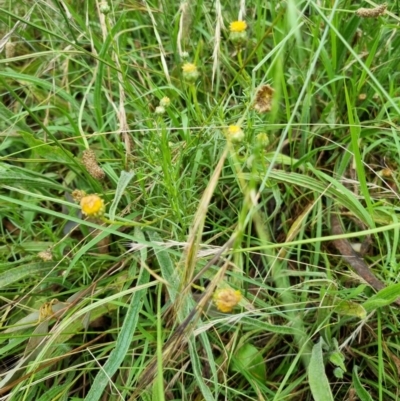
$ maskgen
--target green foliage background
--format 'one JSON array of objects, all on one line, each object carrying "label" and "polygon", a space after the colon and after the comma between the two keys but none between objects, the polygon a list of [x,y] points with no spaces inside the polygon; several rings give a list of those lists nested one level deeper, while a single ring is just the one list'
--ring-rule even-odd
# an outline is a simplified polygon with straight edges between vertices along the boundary
[{"label": "green foliage background", "polygon": [[[0,394],[8,400],[329,400],[398,400],[400,349],[398,311],[392,304],[398,297],[399,262],[398,173],[400,144],[398,135],[399,101],[399,20],[397,3],[388,3],[386,12],[375,18],[361,18],[355,10],[378,5],[341,1],[190,1],[180,4],[174,1],[46,1],[0,0],[0,268],[1,363]],[[344,237],[355,243],[372,233],[373,247],[364,259],[387,288],[377,294],[343,263],[331,242],[330,213],[339,213],[344,225]],[[103,197],[108,211],[103,219],[85,218],[71,196],[75,189]],[[240,290],[243,298],[231,313],[220,313],[213,304],[212,295],[220,289]],[[254,108],[257,90],[264,84],[274,89],[270,112],[258,114]],[[94,179],[82,163],[82,152],[92,148],[106,178]],[[248,24],[243,43],[233,43],[229,30],[230,22],[242,19]],[[196,65],[200,76],[192,83],[186,79],[181,66],[188,62]],[[238,126],[244,133],[243,141],[231,141],[229,126]],[[157,107],[165,96],[171,101],[163,114]],[[48,250],[53,260],[39,258]]]}]

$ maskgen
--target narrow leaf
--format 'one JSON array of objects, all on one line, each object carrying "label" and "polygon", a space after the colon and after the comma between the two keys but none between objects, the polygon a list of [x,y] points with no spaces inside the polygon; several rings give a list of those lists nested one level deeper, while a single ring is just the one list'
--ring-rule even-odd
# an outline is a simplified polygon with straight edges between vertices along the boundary
[{"label": "narrow leaf", "polygon": [[160,246],[159,247],[160,243],[163,243],[161,238],[158,233],[154,232],[148,232],[148,235],[152,243],[157,243],[157,245],[153,248],[158,262],[160,266],[162,277],[170,284],[167,288],[170,297],[172,302],[176,302],[175,301],[178,295],[179,287],[179,279],[174,268],[174,264],[170,257],[169,253],[167,252],[166,247]]},{"label": "narrow leaf", "polygon": [[319,342],[315,344],[312,350],[312,353],[308,370],[309,383],[312,395],[315,401],[334,401],[333,396],[330,387],[328,379],[325,372],[325,368],[323,360],[322,343],[322,337]]},{"label": "narrow leaf", "polygon": [[395,301],[400,298],[400,283],[392,284],[386,287],[373,296],[362,305],[368,311],[392,304]]},{"label": "narrow leaf", "polygon": [[[111,352],[106,362],[102,368],[97,374],[85,399],[85,401],[98,401],[101,397],[105,388],[108,384],[110,379],[119,368],[125,357],[130,347],[132,336],[136,328],[139,317],[139,313],[142,307],[144,300],[144,295],[147,289],[142,289],[142,290],[135,292],[132,298],[122,326],[114,348]],[[140,274],[137,282],[137,286],[147,283],[149,278],[149,273],[142,265]],[[146,263],[147,253],[147,249],[143,248],[141,251],[141,259],[142,263]],[[144,240],[144,235],[138,228],[135,233],[138,238]]]},{"label": "narrow leaf", "polygon": [[53,146],[46,143],[41,140],[36,138],[30,133],[21,131],[20,134],[29,147],[38,155],[44,159],[65,164],[72,163],[73,159],[72,153],[68,151],[57,146]]},{"label": "narrow leaf", "polygon": [[355,364],[354,366],[352,375],[353,385],[355,390],[360,401],[373,401],[373,399],[371,396],[365,389],[362,385],[358,374],[358,368]]},{"label": "narrow leaf", "polygon": [[246,343],[238,349],[233,360],[233,370],[237,372],[241,372],[245,371],[251,375],[254,379],[261,380],[265,380],[266,374],[266,368],[264,360],[261,354],[257,348],[253,344]]},{"label": "narrow leaf", "polygon": [[124,171],[121,171],[121,174],[117,184],[115,195],[109,210],[109,216],[110,220],[114,220],[116,212],[117,207],[124,192],[127,186],[131,180],[134,176],[134,172],[132,171],[128,172]]},{"label": "narrow leaf", "polygon": [[27,277],[31,277],[31,276],[44,271],[45,270],[49,271],[55,266],[55,262],[38,262],[16,267],[5,272],[0,274],[0,288],[3,288],[13,283],[21,280]]}]

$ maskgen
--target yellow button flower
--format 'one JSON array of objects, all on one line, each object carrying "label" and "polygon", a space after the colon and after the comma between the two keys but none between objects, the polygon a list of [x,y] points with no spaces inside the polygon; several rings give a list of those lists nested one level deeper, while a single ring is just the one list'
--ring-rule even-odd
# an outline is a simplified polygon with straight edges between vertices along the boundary
[{"label": "yellow button flower", "polygon": [[227,130],[227,135],[228,139],[234,143],[239,143],[243,141],[244,137],[244,133],[240,126],[236,125],[230,125]]},{"label": "yellow button flower", "polygon": [[190,82],[194,82],[199,76],[200,75],[196,65],[192,63],[184,63],[182,67],[183,75],[186,80]]},{"label": "yellow button flower", "polygon": [[184,73],[191,73],[198,70],[195,64],[191,63],[185,63],[182,67],[182,69]]},{"label": "yellow button flower", "polygon": [[164,97],[160,100],[160,104],[159,105],[166,108],[170,106],[171,102],[170,98],[165,96],[166,97]]},{"label": "yellow button flower", "polygon": [[247,25],[245,21],[234,21],[230,23],[230,32],[243,32],[247,29]]},{"label": "yellow button flower", "polygon": [[90,195],[88,195],[81,198],[80,203],[82,213],[88,216],[93,217],[100,217],[104,215],[105,209],[104,201],[98,195],[94,194]]},{"label": "yellow button flower", "polygon": [[218,310],[224,313],[231,312],[236,305],[241,301],[242,297],[240,290],[234,290],[229,288],[225,288],[216,290],[213,296],[213,300]]},{"label": "yellow button flower", "polygon": [[230,23],[230,30],[229,39],[231,42],[237,46],[241,46],[245,44],[247,40],[247,35],[246,28],[247,30],[247,25],[245,21],[235,21]]}]

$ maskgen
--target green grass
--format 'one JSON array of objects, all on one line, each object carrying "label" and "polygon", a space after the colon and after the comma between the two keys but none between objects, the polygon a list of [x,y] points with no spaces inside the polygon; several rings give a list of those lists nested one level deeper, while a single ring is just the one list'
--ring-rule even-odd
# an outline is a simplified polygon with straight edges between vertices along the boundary
[{"label": "green grass", "polygon": [[[400,114],[398,4],[388,3],[387,13],[377,18],[360,18],[355,10],[376,5],[337,1],[246,1],[240,11],[238,2],[136,2],[131,0],[110,2],[110,13],[104,15],[95,1],[32,2],[0,0],[0,85],[0,359],[0,398],[6,400],[208,400],[398,400],[399,322],[397,309],[392,303],[399,295],[399,155],[398,120]],[[331,243],[330,213],[340,213],[348,240],[359,243],[367,233],[373,235],[373,246],[365,260],[388,287],[377,295],[342,261]],[[74,190],[100,195],[107,207],[103,218],[86,218],[71,195]],[[222,289],[240,290],[243,300],[229,313],[218,312],[212,295]],[[268,84],[274,90],[270,112],[258,113],[253,106],[258,87]],[[229,26],[244,10],[248,29],[242,46],[230,40]],[[94,178],[82,162],[83,151],[93,149],[105,178]],[[190,83],[181,68],[186,62],[196,64],[200,76]],[[240,126],[244,136],[239,142],[231,139],[228,126]],[[157,107],[165,96],[171,101],[162,114]],[[46,250],[52,254],[51,262],[39,258]]]}]

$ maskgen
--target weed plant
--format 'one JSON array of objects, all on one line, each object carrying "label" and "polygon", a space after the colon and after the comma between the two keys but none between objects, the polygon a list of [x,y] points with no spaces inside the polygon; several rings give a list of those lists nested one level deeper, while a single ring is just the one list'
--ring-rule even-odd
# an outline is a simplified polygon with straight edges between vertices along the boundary
[{"label": "weed plant", "polygon": [[[399,297],[399,153],[398,119],[400,115],[398,5],[321,0],[177,1],[90,0],[48,1],[0,0],[0,313],[0,400],[198,400],[399,400],[400,345],[398,309],[393,302]],[[343,226],[343,236],[355,246],[371,234],[373,243],[364,259],[386,288],[377,293],[343,261],[332,243],[331,215],[339,215]]]}]

